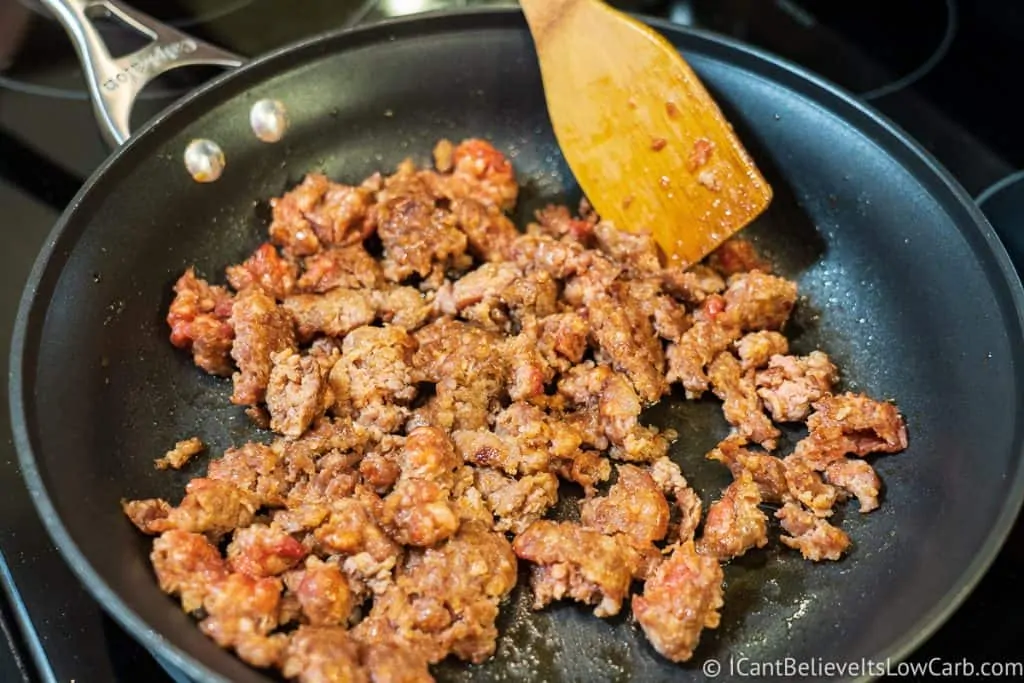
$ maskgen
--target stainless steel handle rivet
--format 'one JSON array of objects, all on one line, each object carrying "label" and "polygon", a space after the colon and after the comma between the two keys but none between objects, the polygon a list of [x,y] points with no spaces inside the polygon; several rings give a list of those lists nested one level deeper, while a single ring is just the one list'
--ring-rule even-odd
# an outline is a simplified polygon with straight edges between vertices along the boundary
[{"label": "stainless steel handle rivet", "polygon": [[195,181],[203,183],[213,182],[219,179],[226,165],[225,155],[218,144],[208,139],[195,139],[190,142],[185,151],[184,156],[185,167]]},{"label": "stainless steel handle rivet", "polygon": [[263,99],[256,102],[250,110],[250,125],[257,138],[263,142],[274,143],[282,139],[288,127],[287,112],[282,102],[271,99]]}]

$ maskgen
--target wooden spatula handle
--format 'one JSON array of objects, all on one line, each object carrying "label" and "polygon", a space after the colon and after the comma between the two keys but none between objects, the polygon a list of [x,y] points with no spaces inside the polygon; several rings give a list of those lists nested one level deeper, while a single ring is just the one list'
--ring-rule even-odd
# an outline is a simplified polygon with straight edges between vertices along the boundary
[{"label": "wooden spatula handle", "polygon": [[[520,5],[535,38],[540,44],[543,35],[549,26],[554,25],[567,12],[571,10],[574,5],[591,0],[520,0]],[[541,45],[537,44],[540,49]]]}]

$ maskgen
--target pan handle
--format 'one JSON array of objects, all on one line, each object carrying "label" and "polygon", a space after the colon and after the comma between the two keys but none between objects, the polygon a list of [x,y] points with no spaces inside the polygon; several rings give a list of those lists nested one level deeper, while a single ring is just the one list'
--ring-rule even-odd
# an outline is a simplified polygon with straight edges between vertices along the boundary
[{"label": "pan handle", "polygon": [[[94,112],[104,137],[111,146],[122,145],[130,136],[130,116],[135,100],[145,85],[162,74],[180,67],[198,65],[213,65],[231,68],[241,66],[245,59],[172,28],[143,13],[122,4],[116,0],[41,0],[43,4],[56,16],[74,43],[86,77]],[[107,14],[114,16],[128,26],[152,39],[150,43],[135,52],[114,59],[90,18]]]}]

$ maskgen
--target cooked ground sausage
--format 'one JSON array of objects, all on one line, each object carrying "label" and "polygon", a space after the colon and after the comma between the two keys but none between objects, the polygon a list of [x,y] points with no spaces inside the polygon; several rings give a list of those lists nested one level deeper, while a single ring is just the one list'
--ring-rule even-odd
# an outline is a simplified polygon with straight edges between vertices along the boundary
[{"label": "cooked ground sausage", "polygon": [[[834,394],[839,371],[823,351],[791,356],[786,326],[797,301],[797,284],[772,271],[750,242],[735,237],[687,271],[665,266],[651,234],[618,230],[583,201],[578,212],[549,204],[519,233],[510,216],[520,191],[511,162],[486,140],[439,141],[430,168],[405,160],[389,175],[375,174],[354,186],[314,173],[272,203],[268,240],[223,273],[227,286],[212,285],[188,268],[176,282],[167,317],[171,342],[207,373],[233,379],[232,399],[271,437],[234,446],[209,460],[206,475],[190,480],[178,505],[159,498],[122,501],[125,516],[154,542],[150,558],[159,586],[197,618],[201,631],[244,661],[305,683],[433,681],[430,667],[449,656],[479,664],[495,653],[500,604],[526,568],[536,610],[560,600],[577,600],[602,618],[620,614],[635,586],[631,612],[656,651],[673,662],[690,660],[705,630],[718,627],[723,600],[723,563],[768,544],[768,506],[775,506],[783,544],[812,561],[840,559],[852,543],[835,523],[834,507],[853,497],[865,513],[879,508],[882,483],[866,456],[906,449],[907,427],[896,406],[857,393]],[[733,480],[706,510],[672,457],[676,433],[649,425],[645,410],[668,396],[678,383],[686,399],[718,399],[732,433],[706,456],[729,468]],[[157,464],[179,468],[203,448],[198,438],[180,442]],[[777,453],[782,423],[805,422],[809,432],[790,453]],[[559,496],[582,489],[577,520],[562,502]]]},{"label": "cooked ground sausage", "polygon": [[229,321],[233,304],[233,296],[225,288],[211,285],[196,276],[193,268],[189,268],[176,282],[174,288],[175,296],[169,308],[166,319],[171,329],[170,340],[173,345],[191,351],[194,363],[207,372],[218,376],[229,376],[232,371],[230,356],[235,333]]},{"label": "cooked ground sausage", "polygon": [[851,544],[850,539],[844,531],[832,525],[826,520],[805,509],[798,502],[791,500],[776,512],[776,517],[781,520],[782,527],[789,534],[779,537],[783,544],[800,551],[804,558],[812,561],[839,560]]},{"label": "cooked ground sausage", "polygon": [[767,365],[776,356],[788,353],[788,339],[778,331],[766,330],[746,334],[735,343],[736,351],[741,363],[743,372],[753,369],[758,369]]},{"label": "cooked ground sausage", "polygon": [[826,354],[815,351],[805,357],[799,357],[775,354],[767,362],[768,367],[756,374],[757,393],[776,422],[790,422],[806,420],[811,410],[811,405],[831,393],[833,386],[837,380],[836,369]]},{"label": "cooked ground sausage", "polygon": [[786,468],[783,460],[771,454],[754,452],[745,448],[747,440],[737,433],[726,438],[707,455],[709,459],[717,461],[727,466],[735,478],[739,478],[743,472],[748,472],[758,486],[761,499],[765,502],[775,504],[780,503],[788,491],[786,476]]},{"label": "cooked ground sausage", "polygon": [[692,541],[679,545],[667,560],[662,563],[645,585],[643,594],[635,597],[632,603],[633,614],[656,650],[671,661],[681,662],[689,660],[700,640],[701,632],[706,628],[717,628],[720,621],[719,609],[723,606],[723,572],[717,559],[697,554]]},{"label": "cooked ground sausage", "polygon": [[679,515],[677,531],[672,534],[679,542],[684,543],[693,539],[695,532],[701,521],[703,505],[699,495],[689,485],[683,475],[680,466],[667,457],[661,457],[649,465],[649,473],[665,495],[674,498]]},{"label": "cooked ground sausage", "polygon": [[514,534],[522,533],[558,502],[558,480],[555,475],[547,472],[525,475],[517,479],[509,477],[494,469],[482,467],[475,469],[475,487],[483,496],[489,509],[495,518],[494,528],[499,531],[508,531]]},{"label": "cooked ground sausage", "polygon": [[292,318],[286,310],[278,307],[275,300],[256,286],[240,292],[234,301],[230,321],[235,338],[230,352],[239,370],[233,375],[234,391],[231,401],[243,405],[254,405],[264,402],[273,364],[272,355],[285,350],[295,350],[296,344]]},{"label": "cooked ground sausage", "polygon": [[265,400],[270,419],[269,426],[273,431],[287,436],[300,437],[316,419],[324,414],[327,407],[326,394],[328,388],[323,365],[314,356],[303,356],[290,348],[270,356],[273,366],[269,376]]},{"label": "cooked ground sausage", "polygon": [[618,481],[611,487],[607,496],[586,498],[581,504],[580,519],[583,525],[608,535],[623,534],[641,545],[663,540],[667,532],[670,512],[667,500],[652,475],[634,465],[618,465]]},{"label": "cooked ground sausage", "polygon": [[206,447],[198,437],[193,437],[189,439],[178,441],[172,449],[168,451],[160,458],[156,460],[154,464],[157,469],[180,469],[186,465],[194,456],[202,452]]},{"label": "cooked ground sausage", "polygon": [[723,401],[723,412],[728,422],[733,425],[742,436],[759,444],[767,450],[773,450],[780,433],[765,414],[762,403],[756,392],[756,387],[752,372],[743,373],[741,363],[730,352],[722,352],[714,359],[708,369],[708,376],[715,395]]},{"label": "cooked ground sausage", "polygon": [[251,287],[258,287],[271,296],[278,300],[285,298],[295,289],[299,269],[298,264],[281,256],[272,244],[264,243],[244,263],[226,268],[226,276],[230,286],[238,292]]},{"label": "cooked ground sausage", "polygon": [[609,535],[569,522],[558,523],[548,520],[539,520],[514,539],[513,549],[517,556],[532,563],[531,584],[534,595],[533,609],[540,609],[553,601],[569,598],[588,605],[594,605],[594,614],[600,617],[613,616],[619,613],[633,577],[639,570],[640,556],[624,538]]},{"label": "cooked ground sausage", "polygon": [[751,549],[764,547],[767,543],[767,517],[758,507],[761,502],[760,490],[750,473],[743,471],[726,489],[721,498],[709,507],[705,520],[703,535],[697,543],[698,552],[724,561],[740,556]]},{"label": "cooked ground sausage", "polygon": [[384,280],[381,265],[365,248],[360,242],[342,247],[332,247],[306,257],[303,261],[303,272],[296,285],[298,290],[309,293],[324,293],[335,288],[355,289],[360,288],[374,288],[382,285]]},{"label": "cooked ground sausage", "polygon": [[457,534],[440,545],[412,552],[400,568],[394,583],[376,599],[367,617],[354,630],[355,637],[365,643],[390,643],[423,653],[428,662],[435,663],[450,654],[470,662],[480,662],[494,653],[497,634],[495,623],[498,613],[498,603],[514,586],[517,578],[515,557],[505,537],[488,529],[481,522],[470,521],[463,524]]}]

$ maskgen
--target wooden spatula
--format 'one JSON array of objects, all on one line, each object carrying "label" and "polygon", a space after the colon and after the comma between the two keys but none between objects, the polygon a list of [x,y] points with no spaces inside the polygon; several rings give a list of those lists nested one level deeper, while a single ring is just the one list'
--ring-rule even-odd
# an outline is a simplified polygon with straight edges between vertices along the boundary
[{"label": "wooden spatula", "polygon": [[650,28],[598,0],[520,0],[537,48],[549,113],[559,145],[580,186],[600,216],[624,231],[650,230],[670,261],[687,267],[700,260],[761,213],[771,201],[772,191],[715,102],[675,47]]}]

